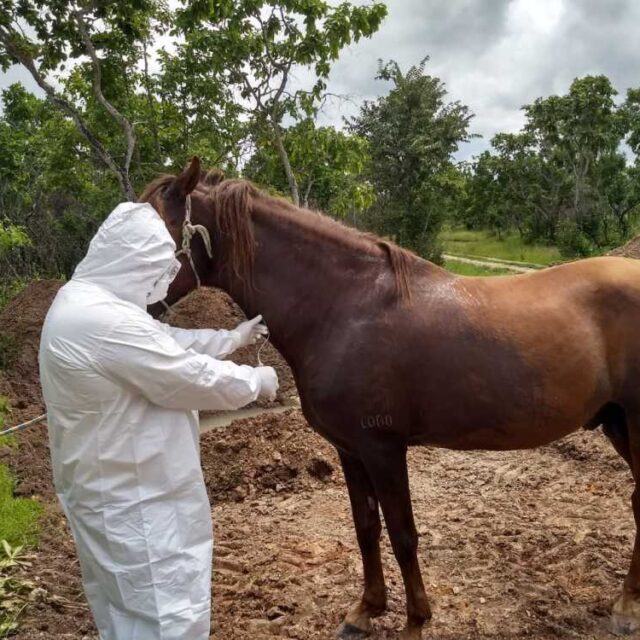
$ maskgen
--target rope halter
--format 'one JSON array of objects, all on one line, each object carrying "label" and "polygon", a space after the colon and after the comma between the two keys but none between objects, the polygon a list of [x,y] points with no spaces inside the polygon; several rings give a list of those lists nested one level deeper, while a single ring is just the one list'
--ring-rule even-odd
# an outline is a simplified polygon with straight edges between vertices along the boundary
[{"label": "rope halter", "polygon": [[191,243],[196,234],[200,235],[203,241],[208,257],[212,260],[213,254],[210,235],[208,230],[204,225],[191,223],[191,194],[186,195],[185,216],[182,227],[182,243],[181,248],[174,256],[179,257],[182,255],[186,255],[196,279],[198,289],[201,285],[201,281],[194,262],[191,247]]},{"label": "rope halter", "polygon": [[[201,288],[201,281],[194,262],[191,243],[196,234],[199,234],[203,241],[208,257],[213,259],[213,253],[211,239],[208,229],[204,225],[198,224],[192,224],[191,219],[192,210],[191,203],[191,194],[186,195],[185,212],[185,217],[182,226],[182,239],[181,248],[175,253],[176,259],[185,254],[188,260],[196,280],[196,288]],[[170,310],[170,306],[164,300],[160,302],[165,308],[166,311]]]}]

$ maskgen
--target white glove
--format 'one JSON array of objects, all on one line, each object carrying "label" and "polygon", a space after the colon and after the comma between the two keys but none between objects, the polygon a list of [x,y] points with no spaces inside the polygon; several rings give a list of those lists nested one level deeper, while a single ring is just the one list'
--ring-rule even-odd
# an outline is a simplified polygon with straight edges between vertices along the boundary
[{"label": "white glove", "polygon": [[274,402],[279,386],[279,384],[276,372],[274,368],[269,366],[262,366],[260,367],[256,367],[255,369],[259,376],[260,380],[260,385],[259,398]]},{"label": "white glove", "polygon": [[265,336],[268,334],[268,330],[266,326],[262,321],[262,316],[260,314],[254,318],[241,323],[234,330],[237,335],[237,348],[248,346],[252,344],[261,336]]}]

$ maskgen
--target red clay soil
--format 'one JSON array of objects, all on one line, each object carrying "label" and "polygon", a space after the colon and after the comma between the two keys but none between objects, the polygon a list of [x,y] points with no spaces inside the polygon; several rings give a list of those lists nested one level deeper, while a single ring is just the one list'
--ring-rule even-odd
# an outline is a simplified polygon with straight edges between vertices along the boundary
[{"label": "red clay soil", "polygon": [[[409,455],[414,508],[420,537],[419,555],[435,615],[425,636],[432,640],[610,639],[606,620],[613,600],[618,596],[630,557],[634,528],[629,500],[633,484],[625,465],[599,432],[580,432],[550,446],[523,452],[458,452],[415,447]],[[206,482],[213,505],[216,546],[213,580],[213,631],[217,640],[261,640],[269,638],[330,639],[346,610],[360,594],[360,562],[347,496],[337,458],[331,447],[309,428],[299,410],[239,422],[203,435],[201,453]],[[96,638],[90,615],[82,594],[74,548],[51,487],[45,428],[35,427],[19,436],[19,449],[4,450],[1,458],[19,474],[18,493],[39,496],[47,508],[40,545],[32,566],[24,574],[38,581],[46,596],[26,610],[18,640]],[[383,532],[383,554],[389,590],[389,612],[375,622],[374,639],[396,639],[404,623],[404,599],[401,577]],[[33,345],[46,305],[39,306],[34,302],[16,302],[10,308],[34,314],[23,320],[32,330],[20,329],[16,318],[8,321],[6,310],[0,318],[0,332],[11,322],[14,335],[26,335]],[[8,377],[11,388],[37,371],[26,347],[18,353],[22,374]],[[177,313],[179,322],[201,322],[191,299]],[[38,405],[19,410],[24,414],[41,410]],[[222,311],[215,324],[224,327]],[[237,320],[229,313],[227,327]]]}]

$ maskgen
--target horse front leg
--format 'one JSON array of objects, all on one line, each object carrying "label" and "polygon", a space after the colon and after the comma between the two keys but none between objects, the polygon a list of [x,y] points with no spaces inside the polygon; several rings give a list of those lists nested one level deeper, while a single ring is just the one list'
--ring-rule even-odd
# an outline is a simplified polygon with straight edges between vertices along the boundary
[{"label": "horse front leg", "polygon": [[338,451],[349,493],[356,533],[362,557],[364,577],[364,591],[362,597],[348,613],[338,631],[338,637],[344,640],[353,640],[366,637],[372,632],[371,619],[380,615],[386,610],[386,589],[381,560],[380,543],[381,525],[378,501],[373,486],[361,461],[354,457]]},{"label": "horse front leg", "polygon": [[405,588],[407,611],[407,624],[401,635],[401,640],[421,640],[423,626],[431,617],[431,611],[424,587],[417,555],[418,539],[412,508],[406,458],[407,450],[403,444],[388,440],[377,443],[363,455],[363,461],[373,484],[382,509],[394,554],[400,567]]}]

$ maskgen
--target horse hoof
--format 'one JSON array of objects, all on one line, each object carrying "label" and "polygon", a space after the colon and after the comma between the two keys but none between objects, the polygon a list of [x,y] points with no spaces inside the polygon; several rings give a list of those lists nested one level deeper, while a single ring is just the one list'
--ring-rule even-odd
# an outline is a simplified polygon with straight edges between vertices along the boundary
[{"label": "horse hoof", "polygon": [[343,623],[338,629],[336,636],[339,640],[360,640],[366,638],[370,636],[370,631],[364,630],[357,627],[351,624],[347,623]]},{"label": "horse hoof", "polygon": [[640,618],[621,613],[614,613],[611,615],[609,627],[612,634],[619,636],[626,636],[632,634],[640,629]]}]

